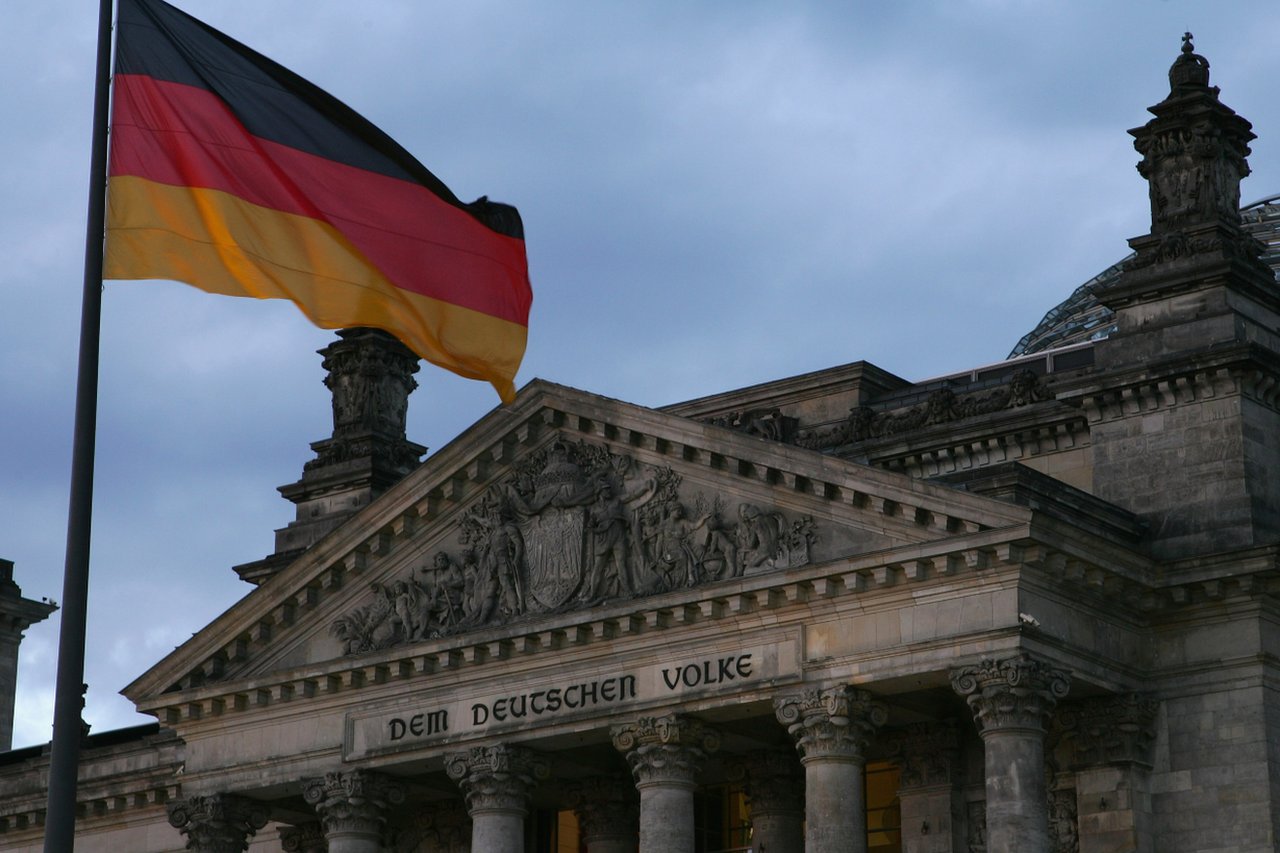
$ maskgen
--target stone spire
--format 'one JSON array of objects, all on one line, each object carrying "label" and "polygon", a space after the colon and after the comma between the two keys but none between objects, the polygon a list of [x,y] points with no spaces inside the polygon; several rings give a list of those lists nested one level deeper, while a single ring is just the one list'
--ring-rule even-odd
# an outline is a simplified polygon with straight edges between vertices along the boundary
[{"label": "stone spire", "polygon": [[412,375],[419,370],[418,357],[391,335],[373,328],[352,328],[338,331],[338,340],[318,351],[328,372],[324,381],[332,395],[333,431],[331,437],[311,444],[317,456],[305,464],[300,481],[280,487],[281,494],[296,505],[296,520],[276,532],[275,553],[265,559],[235,567],[242,579],[259,584],[413,470],[427,449],[406,439],[407,396],[418,386]]},{"label": "stone spire", "polygon": [[49,601],[39,602],[22,597],[21,589],[13,579],[14,562],[0,559],[0,752],[8,751],[12,746],[12,740],[19,645],[27,628],[47,618],[58,607]]},{"label": "stone spire", "polygon": [[1230,275],[1234,289],[1274,291],[1274,274],[1260,259],[1264,247],[1241,230],[1240,183],[1249,173],[1249,144],[1255,137],[1250,123],[1220,101],[1218,88],[1209,84],[1209,61],[1195,52],[1191,33],[1185,33],[1180,54],[1169,70],[1170,92],[1164,100],[1148,109],[1155,117],[1142,126],[1129,131],[1142,158],[1136,169],[1148,181],[1151,216],[1151,233],[1128,241],[1136,253],[1120,282],[1103,293],[1103,301],[1114,309],[1174,284],[1183,288],[1195,278]]}]

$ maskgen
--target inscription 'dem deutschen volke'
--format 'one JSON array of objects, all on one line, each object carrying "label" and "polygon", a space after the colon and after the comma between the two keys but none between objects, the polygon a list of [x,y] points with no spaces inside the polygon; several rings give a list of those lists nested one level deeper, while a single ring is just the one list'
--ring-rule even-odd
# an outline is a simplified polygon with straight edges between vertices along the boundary
[{"label": "inscription 'dem deutschen volke'", "polygon": [[466,698],[393,713],[355,713],[348,716],[347,757],[417,748],[438,741],[446,741],[503,730],[531,728],[563,719],[579,718],[595,712],[609,714],[630,705],[711,692],[731,692],[755,682],[799,674],[796,641],[788,641],[667,663],[659,663],[590,678],[569,678],[525,690]]}]

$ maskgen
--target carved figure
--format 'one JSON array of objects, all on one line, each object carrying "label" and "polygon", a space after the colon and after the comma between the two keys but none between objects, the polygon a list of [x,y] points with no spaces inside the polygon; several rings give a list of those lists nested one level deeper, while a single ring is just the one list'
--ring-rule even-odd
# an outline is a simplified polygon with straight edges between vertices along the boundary
[{"label": "carved figure", "polygon": [[468,552],[464,560],[463,574],[465,579],[464,596],[464,615],[461,621],[463,627],[472,627],[487,624],[493,616],[499,603],[499,583],[494,565],[490,562],[477,560],[474,552]]},{"label": "carved figure", "polygon": [[480,560],[483,565],[482,571],[496,578],[499,589],[499,605],[502,612],[508,616],[516,616],[525,612],[525,600],[521,573],[524,562],[524,545],[522,535],[509,510],[500,507],[497,511],[495,520],[489,520],[478,514],[474,516],[475,521],[489,532]]},{"label": "carved figure", "polygon": [[434,556],[432,567],[420,570],[428,575],[426,590],[422,600],[422,607],[426,614],[427,627],[424,636],[440,636],[448,633],[459,625],[464,614],[463,607],[465,581],[460,567],[452,561],[447,553],[441,551]]},{"label": "carved figure", "polygon": [[737,540],[737,550],[738,562],[733,576],[737,577],[744,574],[746,570],[760,567],[771,561],[778,555],[779,539],[783,522],[780,514],[775,512],[769,513],[762,512],[758,506],[744,503],[739,505],[738,511]]},{"label": "carved figure", "polygon": [[680,498],[681,477],[668,467],[649,467],[603,446],[558,441],[521,464],[462,515],[458,539],[464,549],[456,560],[443,550],[415,575],[372,584],[373,599],[334,621],[330,629],[350,655],[451,634],[528,615],[664,591],[744,574],[749,570],[798,566],[807,563],[814,535],[812,518],[804,517],[789,523],[782,513],[745,503],[738,506],[736,525],[725,521],[719,496],[709,506],[700,493],[689,507]]},{"label": "carved figure", "polygon": [[605,598],[631,594],[632,588],[628,564],[630,523],[620,497],[609,482],[602,480],[598,485],[597,497],[589,513],[592,542],[591,563],[587,572],[581,597],[584,602],[595,602]]}]

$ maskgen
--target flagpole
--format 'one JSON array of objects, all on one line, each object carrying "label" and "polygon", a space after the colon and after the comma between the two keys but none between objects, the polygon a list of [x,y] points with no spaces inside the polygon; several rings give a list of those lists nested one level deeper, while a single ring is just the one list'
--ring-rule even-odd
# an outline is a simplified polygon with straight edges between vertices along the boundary
[{"label": "flagpole", "polygon": [[90,544],[96,428],[108,134],[113,0],[99,0],[98,32],[80,336],[70,492],[58,662],[45,830],[44,853],[69,853],[74,847],[77,781],[82,724]]}]

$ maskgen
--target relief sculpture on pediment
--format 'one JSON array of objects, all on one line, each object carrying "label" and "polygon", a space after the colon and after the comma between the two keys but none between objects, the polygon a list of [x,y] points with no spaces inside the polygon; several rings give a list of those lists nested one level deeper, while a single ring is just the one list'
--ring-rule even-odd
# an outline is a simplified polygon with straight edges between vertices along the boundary
[{"label": "relief sculpture on pediment", "polygon": [[645,596],[759,572],[805,565],[816,534],[811,517],[789,519],[780,511],[743,501],[730,511],[721,496],[681,496],[682,477],[670,468],[651,466],[592,444],[558,441],[525,460],[462,515],[456,552],[437,551],[428,563],[396,581],[372,583],[373,600],[335,620],[331,628],[350,655],[512,622],[528,616],[582,609],[607,602]]}]

